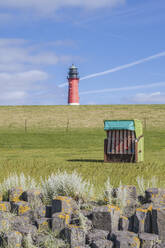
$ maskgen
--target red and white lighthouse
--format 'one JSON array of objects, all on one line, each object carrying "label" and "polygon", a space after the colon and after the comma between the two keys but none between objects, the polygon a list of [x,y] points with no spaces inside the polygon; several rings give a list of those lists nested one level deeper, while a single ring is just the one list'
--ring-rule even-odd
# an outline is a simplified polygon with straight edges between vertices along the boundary
[{"label": "red and white lighthouse", "polygon": [[69,69],[68,78],[69,85],[68,92],[68,104],[71,105],[79,105],[79,82],[78,69],[74,66],[76,65],[72,65]]}]

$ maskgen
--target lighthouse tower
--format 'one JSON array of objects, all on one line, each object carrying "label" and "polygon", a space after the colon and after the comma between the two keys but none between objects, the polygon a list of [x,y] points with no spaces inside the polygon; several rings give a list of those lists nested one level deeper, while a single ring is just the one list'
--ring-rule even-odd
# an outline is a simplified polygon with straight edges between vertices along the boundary
[{"label": "lighthouse tower", "polygon": [[69,69],[68,78],[69,85],[68,92],[68,104],[71,105],[79,105],[79,82],[78,69],[74,66],[76,65],[72,65]]}]

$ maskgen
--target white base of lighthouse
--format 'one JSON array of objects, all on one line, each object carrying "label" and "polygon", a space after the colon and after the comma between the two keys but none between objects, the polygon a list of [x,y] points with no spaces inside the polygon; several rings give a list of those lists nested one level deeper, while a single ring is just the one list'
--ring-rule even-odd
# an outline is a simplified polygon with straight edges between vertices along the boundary
[{"label": "white base of lighthouse", "polygon": [[77,103],[69,103],[69,105],[75,106],[79,106],[81,104]]}]

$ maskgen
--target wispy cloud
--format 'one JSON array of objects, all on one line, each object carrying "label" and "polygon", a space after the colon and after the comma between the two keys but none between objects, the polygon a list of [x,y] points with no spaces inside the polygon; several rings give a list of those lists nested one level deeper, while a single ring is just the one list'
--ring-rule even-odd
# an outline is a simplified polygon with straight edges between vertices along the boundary
[{"label": "wispy cloud", "polygon": [[22,100],[21,101],[25,99],[27,95],[26,92],[22,91],[15,91],[13,92],[4,92],[3,95],[0,96],[0,101],[7,101],[9,104],[10,100],[11,102],[14,101],[18,101]]},{"label": "wispy cloud", "polygon": [[133,67],[140,64],[162,57],[165,56],[165,52],[162,52],[157,54],[138,60],[134,61],[134,62],[119,66],[102,72],[91,74],[87,76],[81,78],[81,80],[84,80],[92,78],[101,76],[112,73],[123,70],[129,68]]},{"label": "wispy cloud", "polygon": [[80,92],[80,95],[96,94],[106,93],[110,92],[125,91],[132,90],[143,89],[156,87],[161,86],[165,86],[165,82],[156,82],[158,83],[147,84],[143,85],[145,84],[142,85],[130,86],[115,88],[109,88],[105,89],[97,90],[88,91]]},{"label": "wispy cloud", "polygon": [[48,46],[55,46],[70,47],[76,47],[76,45],[75,41],[74,41],[70,39],[66,40],[56,40],[58,41],[44,43],[43,45]]},{"label": "wispy cloud", "polygon": [[[134,62],[119,66],[102,72],[91,74],[84,77],[80,78],[81,81],[93,78],[98,77],[109,74],[119,71],[129,68],[133,67],[137,65],[142,64],[146,62],[151,61],[158,58],[163,57],[165,56],[165,52],[162,52],[157,54],[138,60],[134,61]],[[69,84],[67,83],[62,83],[64,84],[60,84],[59,87],[63,87]]]},{"label": "wispy cloud", "polygon": [[[6,24],[6,22],[10,22],[12,19],[12,15],[7,13],[2,13],[4,12],[0,13],[0,21],[3,22],[3,24],[3,26],[5,22]],[[2,23],[1,23],[0,23],[1,26]]]},{"label": "wispy cloud", "polygon": [[[40,91],[47,92],[51,78],[47,72],[50,69],[60,63],[69,63],[73,60],[73,56],[63,54],[59,55],[59,50],[57,56],[55,51],[58,50],[58,46],[70,46],[74,44],[70,41],[66,40],[63,41],[55,40],[51,42],[38,43],[34,41],[29,41],[22,39],[0,39],[0,85],[1,91],[0,100],[0,104],[24,104],[32,101],[37,103],[41,103],[40,100],[44,98],[44,94],[40,95],[41,99],[39,99],[39,95],[36,100],[35,94]],[[57,95],[63,91],[58,88],[54,94],[57,99]],[[52,104],[54,99],[52,96],[51,100]]]},{"label": "wispy cloud", "polygon": [[14,8],[21,9],[30,9],[33,11],[37,11],[43,13],[51,13],[57,10],[58,9],[66,7],[77,7],[89,9],[96,9],[106,7],[112,8],[118,5],[125,3],[126,0],[101,0],[103,1],[97,0],[59,0],[33,0],[13,0],[6,0],[4,1],[0,1],[0,7]]},{"label": "wispy cloud", "polygon": [[159,92],[155,92],[151,93],[140,93],[133,96],[129,96],[129,98],[123,98],[124,102],[128,103],[143,104],[165,104],[165,93]]},{"label": "wispy cloud", "polygon": [[34,71],[29,71],[17,73],[0,73],[0,85],[1,91],[0,100],[0,104],[24,104],[28,95],[30,96],[29,92],[33,92],[37,91],[42,88],[42,84],[41,82],[48,79],[48,74],[42,71],[36,71],[32,70]]},{"label": "wispy cloud", "polygon": [[[48,45],[46,41],[45,45],[44,43],[40,44],[37,43],[37,45],[33,42],[22,39],[0,39],[0,71],[5,72],[18,72],[26,70],[32,70],[40,68],[40,66],[53,66],[59,63],[68,63],[75,59],[73,56],[65,54],[57,55],[54,50],[56,49],[53,46],[59,45],[63,46],[70,43],[68,41],[59,41],[49,42],[53,45],[52,46]],[[70,42],[71,45],[71,40]]]}]

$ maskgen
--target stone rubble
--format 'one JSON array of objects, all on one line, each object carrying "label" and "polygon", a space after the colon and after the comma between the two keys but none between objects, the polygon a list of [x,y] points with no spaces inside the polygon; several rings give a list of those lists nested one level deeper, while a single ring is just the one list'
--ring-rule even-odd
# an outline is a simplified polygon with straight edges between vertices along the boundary
[{"label": "stone rubble", "polygon": [[51,205],[45,206],[43,202],[41,191],[35,189],[26,191],[21,188],[12,188],[8,193],[8,201],[3,201],[2,196],[0,199],[0,247],[24,247],[24,241],[26,237],[30,237],[31,241],[35,247],[48,248],[50,243],[56,245],[53,247],[66,248],[114,248],[165,248],[165,190],[153,188],[147,189],[142,203],[137,201],[143,196],[136,196],[136,188],[133,186],[124,186],[126,191],[126,205],[121,210],[118,206],[108,205],[100,206],[93,202],[90,203],[90,209],[83,209],[83,204],[78,207],[76,201],[70,197],[62,196],[58,196],[53,199]]}]

